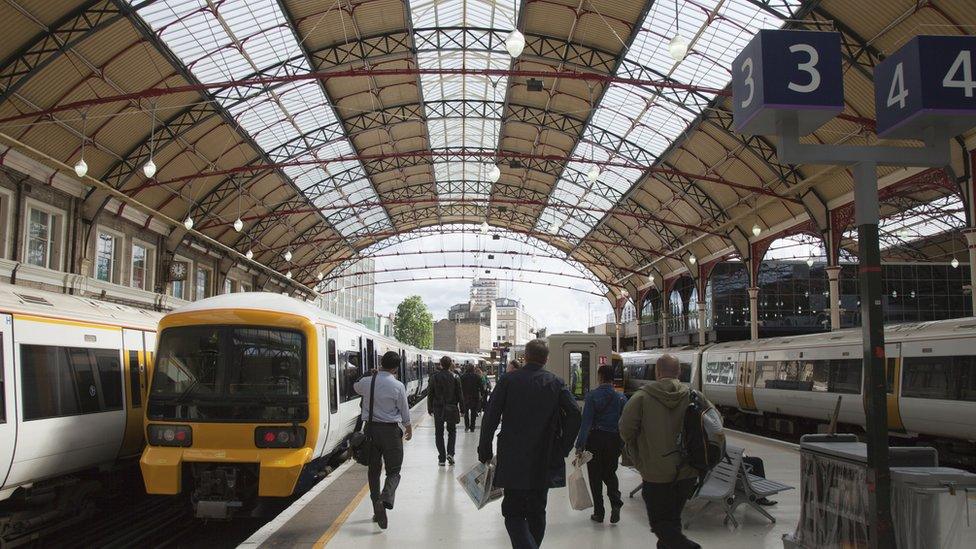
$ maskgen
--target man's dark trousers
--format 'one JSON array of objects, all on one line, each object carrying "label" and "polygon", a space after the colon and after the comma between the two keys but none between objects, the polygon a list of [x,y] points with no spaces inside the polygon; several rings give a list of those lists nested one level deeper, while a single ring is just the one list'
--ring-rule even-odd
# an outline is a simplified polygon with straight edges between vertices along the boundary
[{"label": "man's dark trousers", "polygon": [[700,545],[690,540],[682,534],[681,517],[683,507],[694,491],[696,484],[696,479],[684,479],[673,483],[659,483],[643,482],[642,487],[642,495],[646,505],[650,526],[658,539],[657,549],[700,549]]},{"label": "man's dark trousers", "polygon": [[623,506],[618,480],[616,473],[620,456],[622,443],[618,433],[598,430],[592,430],[587,437],[586,447],[593,455],[592,460],[587,463],[587,472],[594,505],[594,514],[603,517],[605,513],[605,509],[602,494],[602,485],[607,485],[607,495],[612,507],[618,508]]},{"label": "man's dark trousers", "polygon": [[[435,412],[434,416],[435,422],[435,442],[438,453],[438,458],[440,462],[445,461],[447,455],[453,456],[455,452],[456,426],[452,421],[445,421],[445,414],[443,410]],[[446,448],[445,450],[444,431],[446,427],[448,435]]]},{"label": "man's dark trousers", "polygon": [[[392,509],[395,497],[395,493],[400,480],[400,472],[404,455],[403,448],[402,432],[398,424],[392,423],[373,423],[369,428],[372,447],[368,470],[368,479],[372,501],[383,501],[387,507]],[[380,473],[385,466],[386,478],[382,492],[380,488]]]},{"label": "man's dark trousers", "polygon": [[505,524],[513,549],[536,549],[542,544],[546,527],[546,509],[548,494],[548,488],[534,489],[511,489],[505,488],[501,506]]},{"label": "man's dark trousers", "polygon": [[464,411],[464,418],[465,428],[473,430],[475,428],[476,420],[478,413],[478,406],[467,406]]}]

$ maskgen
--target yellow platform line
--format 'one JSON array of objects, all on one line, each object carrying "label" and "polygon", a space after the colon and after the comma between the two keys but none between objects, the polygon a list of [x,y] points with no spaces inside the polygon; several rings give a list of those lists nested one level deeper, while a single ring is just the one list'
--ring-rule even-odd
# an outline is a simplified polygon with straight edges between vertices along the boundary
[{"label": "yellow platform line", "polygon": [[319,549],[325,546],[336,534],[351,514],[358,506],[364,498],[370,488],[367,483],[344,509],[324,534],[314,543],[313,547]]}]

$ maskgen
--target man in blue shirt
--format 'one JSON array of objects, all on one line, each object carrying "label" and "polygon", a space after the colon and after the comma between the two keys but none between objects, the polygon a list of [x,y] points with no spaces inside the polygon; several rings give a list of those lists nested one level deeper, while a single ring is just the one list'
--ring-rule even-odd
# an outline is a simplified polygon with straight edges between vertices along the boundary
[{"label": "man in blue shirt", "polygon": [[605,511],[602,490],[603,483],[607,485],[607,495],[611,505],[610,523],[617,523],[620,519],[620,509],[623,504],[616,473],[622,446],[618,425],[619,419],[625,404],[625,397],[613,388],[613,370],[611,366],[603,365],[598,370],[600,385],[586,394],[582,417],[582,422],[576,444],[577,453],[585,448],[593,454],[593,458],[587,465],[588,476],[594,504],[594,512],[590,518],[596,522],[603,522]]},{"label": "man in blue shirt", "polygon": [[[408,401],[404,384],[395,378],[400,366],[400,355],[393,351],[388,351],[381,359],[381,369],[372,376],[362,378],[354,384],[355,391],[363,396],[362,411],[362,420],[367,423],[372,445],[368,470],[368,478],[374,513],[373,519],[382,529],[386,529],[388,524],[386,510],[393,508],[396,489],[400,480],[400,474],[403,458],[403,440],[410,440],[412,433]],[[372,421],[369,423],[370,397],[371,390],[376,394]],[[385,465],[386,477],[382,492],[380,488],[380,472]],[[375,389],[371,387],[375,376]]]}]

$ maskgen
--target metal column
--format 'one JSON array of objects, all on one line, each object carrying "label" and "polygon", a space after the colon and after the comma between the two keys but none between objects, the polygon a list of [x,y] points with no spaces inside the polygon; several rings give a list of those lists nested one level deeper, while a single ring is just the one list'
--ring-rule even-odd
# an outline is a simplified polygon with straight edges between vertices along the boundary
[{"label": "metal column", "polygon": [[750,309],[750,339],[754,341],[758,340],[758,301],[759,287],[750,287],[748,289]]},{"label": "metal column", "polygon": [[829,301],[830,323],[831,331],[835,331],[841,329],[840,307],[840,280],[841,266],[834,265],[826,268],[829,281]]}]

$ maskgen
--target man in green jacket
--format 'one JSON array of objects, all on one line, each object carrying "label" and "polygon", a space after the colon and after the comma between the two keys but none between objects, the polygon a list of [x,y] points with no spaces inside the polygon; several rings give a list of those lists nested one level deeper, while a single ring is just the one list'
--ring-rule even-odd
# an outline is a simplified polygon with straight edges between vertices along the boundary
[{"label": "man in green jacket", "polygon": [[680,364],[676,357],[666,354],[659,358],[656,364],[656,381],[645,385],[633,394],[624,408],[619,423],[620,435],[625,445],[624,454],[640,473],[643,481],[642,492],[651,529],[658,538],[657,549],[697,549],[701,546],[685,537],[681,528],[681,516],[683,507],[694,491],[697,474],[689,465],[682,466],[679,454],[675,452],[677,435],[681,432],[690,392],[688,387],[679,382]]}]

